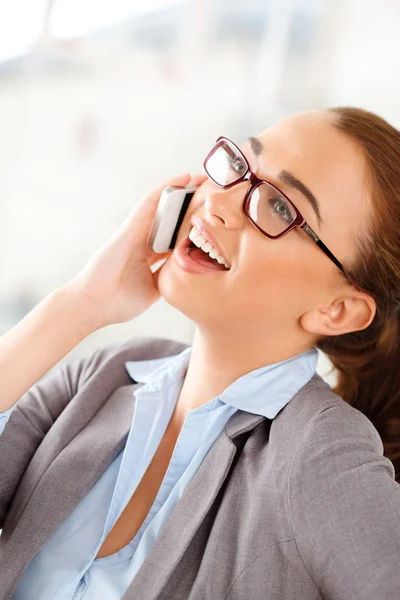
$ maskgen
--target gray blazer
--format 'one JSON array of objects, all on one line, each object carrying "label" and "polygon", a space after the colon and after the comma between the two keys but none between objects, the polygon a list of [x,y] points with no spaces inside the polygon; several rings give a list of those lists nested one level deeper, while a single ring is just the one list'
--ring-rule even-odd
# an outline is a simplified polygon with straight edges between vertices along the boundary
[{"label": "gray blazer", "polygon": [[[328,385],[316,374],[272,420],[240,410],[232,416],[190,482],[151,551],[123,596],[123,600],[369,600],[400,600],[400,486],[395,482],[393,464],[383,456],[383,444],[371,421],[332,392]],[[0,542],[0,600],[10,599],[18,579],[44,543],[87,493],[122,448],[131,424],[133,406],[132,397],[135,386],[126,371],[124,361],[171,356],[188,346],[166,339],[140,338],[118,345],[103,346],[90,356],[59,367],[38,382],[22,397],[0,438],[0,527],[4,527]]]}]

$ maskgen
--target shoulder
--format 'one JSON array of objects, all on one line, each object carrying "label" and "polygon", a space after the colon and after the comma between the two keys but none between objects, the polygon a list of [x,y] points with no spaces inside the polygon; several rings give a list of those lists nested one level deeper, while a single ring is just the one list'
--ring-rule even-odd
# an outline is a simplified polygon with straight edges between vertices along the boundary
[{"label": "shoulder", "polygon": [[302,559],[322,595],[337,598],[359,597],[359,592],[364,597],[396,597],[390,593],[398,586],[400,515],[400,486],[395,480],[395,471],[392,463],[383,453],[383,445],[378,432],[373,424],[363,413],[346,403],[342,398],[315,382],[312,387],[310,401],[304,393],[302,398],[308,406],[293,406],[294,414],[301,415],[301,425],[292,448],[286,479],[287,506],[293,534]]},{"label": "shoulder", "polygon": [[341,481],[340,486],[345,482],[350,486],[358,478],[367,478],[374,472],[378,472],[394,481],[395,473],[393,463],[385,456],[381,437],[373,424],[362,412],[348,404],[328,387],[330,386],[316,374],[310,381],[292,400],[287,407],[289,412],[281,411],[280,437],[285,437],[290,447],[286,448],[290,465],[288,473],[289,488],[296,494],[300,489],[323,488],[327,489],[337,481]]},{"label": "shoulder", "polygon": [[104,375],[119,374],[123,377],[127,377],[125,366],[125,362],[138,360],[138,361],[162,358],[175,355],[183,351],[188,345],[168,338],[144,337],[136,337],[123,342],[108,344],[104,344],[91,353],[69,362],[63,364],[61,370],[66,382],[74,382],[74,387],[79,388],[87,381],[95,377],[104,377]]},{"label": "shoulder", "polygon": [[182,352],[189,345],[168,338],[148,337],[136,337],[123,342],[103,345],[98,348],[88,359],[83,359],[97,364],[98,365],[110,362],[118,362],[153,359],[171,356]]},{"label": "shoulder", "polygon": [[349,441],[356,445],[357,440],[368,440],[379,453],[383,453],[383,445],[377,430],[371,421],[361,412],[347,403],[339,396],[332,391],[330,387],[316,372],[309,382],[298,392],[273,421],[271,432],[275,429],[275,435],[290,445],[289,452],[294,457],[303,447],[321,449],[321,443],[326,444]]}]

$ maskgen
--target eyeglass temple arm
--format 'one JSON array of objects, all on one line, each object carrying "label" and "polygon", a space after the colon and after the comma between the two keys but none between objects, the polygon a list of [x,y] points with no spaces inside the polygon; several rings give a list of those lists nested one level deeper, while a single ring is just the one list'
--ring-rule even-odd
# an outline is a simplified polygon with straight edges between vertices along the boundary
[{"label": "eyeglass temple arm", "polygon": [[342,265],[320,239],[311,227],[306,223],[300,226],[306,233],[323,251],[336,265],[344,274],[345,271]]}]

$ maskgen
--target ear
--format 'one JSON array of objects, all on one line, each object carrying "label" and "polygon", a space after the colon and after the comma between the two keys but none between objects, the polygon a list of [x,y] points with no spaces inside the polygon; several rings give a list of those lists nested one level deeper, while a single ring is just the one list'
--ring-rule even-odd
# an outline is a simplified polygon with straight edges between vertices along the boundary
[{"label": "ear", "polygon": [[300,323],[305,330],[311,333],[321,335],[335,336],[367,328],[374,318],[376,310],[376,304],[373,298],[365,293],[360,292],[354,293],[353,291],[352,295],[344,296],[334,299],[329,306],[325,305],[320,305],[305,313],[300,318]]}]

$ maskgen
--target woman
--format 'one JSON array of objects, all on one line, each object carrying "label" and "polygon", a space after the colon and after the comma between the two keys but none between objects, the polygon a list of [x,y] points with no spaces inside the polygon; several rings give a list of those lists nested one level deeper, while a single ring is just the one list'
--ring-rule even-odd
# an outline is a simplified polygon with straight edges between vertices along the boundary
[{"label": "woman", "polygon": [[[243,599],[395,599],[400,588],[400,421],[399,417],[400,233],[400,133],[379,117],[359,109],[340,108],[291,116],[239,147],[225,138],[218,141],[204,163],[208,177],[183,175],[163,183],[141,201],[120,229],[75,278],[46,298],[1,340],[0,377],[4,432],[0,438],[0,525],[0,598],[30,599]],[[105,347],[38,380],[88,334],[108,324],[131,320],[161,297],[197,323],[192,348],[166,339],[141,339]],[[182,224],[173,254],[157,255],[147,249],[147,238],[163,186],[200,184]],[[338,370],[336,393],[315,373],[317,347],[326,352]],[[205,255],[214,247],[222,267]],[[167,259],[155,274],[150,267],[161,259]]]}]

